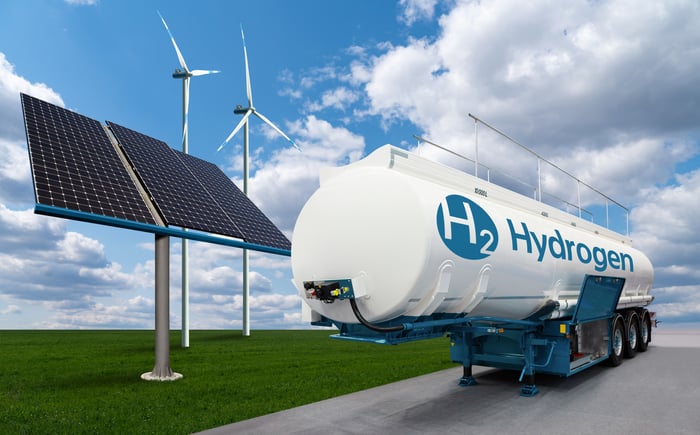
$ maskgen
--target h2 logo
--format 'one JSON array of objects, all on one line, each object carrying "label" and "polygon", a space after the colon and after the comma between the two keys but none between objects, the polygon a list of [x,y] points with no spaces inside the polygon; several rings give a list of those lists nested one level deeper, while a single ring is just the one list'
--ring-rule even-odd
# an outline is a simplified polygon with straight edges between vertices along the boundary
[{"label": "h2 logo", "polygon": [[436,220],[439,234],[446,246],[455,254],[466,259],[477,260],[485,258],[495,251],[498,243],[498,236],[496,227],[492,219],[478,204],[463,196],[453,194],[444,198],[438,207]]}]

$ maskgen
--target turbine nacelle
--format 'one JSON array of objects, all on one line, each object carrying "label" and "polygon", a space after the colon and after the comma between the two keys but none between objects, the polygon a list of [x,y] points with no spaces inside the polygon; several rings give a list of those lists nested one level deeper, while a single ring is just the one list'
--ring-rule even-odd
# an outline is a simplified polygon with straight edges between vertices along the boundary
[{"label": "turbine nacelle", "polygon": [[172,77],[176,79],[180,79],[192,77],[192,74],[185,70],[177,69],[176,68],[172,75]]},{"label": "turbine nacelle", "polygon": [[235,110],[234,108],[233,113],[239,115],[243,115],[250,110],[253,110],[254,112],[254,108],[250,107],[245,107],[241,105],[236,105]]}]

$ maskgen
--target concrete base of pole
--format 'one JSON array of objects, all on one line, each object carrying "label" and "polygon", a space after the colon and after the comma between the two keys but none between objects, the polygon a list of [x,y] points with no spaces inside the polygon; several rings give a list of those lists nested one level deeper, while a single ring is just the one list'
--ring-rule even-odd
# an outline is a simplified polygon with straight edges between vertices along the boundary
[{"label": "concrete base of pole", "polygon": [[142,373],[141,377],[142,380],[151,381],[175,381],[184,378],[182,374],[171,371],[169,375],[160,374],[156,374],[153,372]]}]

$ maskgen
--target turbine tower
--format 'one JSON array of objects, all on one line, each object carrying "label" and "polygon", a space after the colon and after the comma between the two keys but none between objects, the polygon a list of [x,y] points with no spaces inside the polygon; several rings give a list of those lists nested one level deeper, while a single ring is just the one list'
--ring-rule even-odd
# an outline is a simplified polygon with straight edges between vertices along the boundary
[{"label": "turbine tower", "polygon": [[[248,107],[237,105],[233,113],[244,116],[223,143],[218,147],[217,152],[221,150],[236,134],[243,126],[243,140],[244,147],[243,160],[243,193],[248,196],[249,166],[249,121],[250,115],[255,115],[282,136],[301,152],[300,147],[280,129],[266,117],[255,109],[253,103],[247,52],[244,33],[241,24],[241,33],[243,45],[246,80],[246,90],[248,102]],[[249,298],[250,289],[248,277],[249,273],[249,259],[248,252],[245,248],[243,251],[243,319],[242,332],[244,336],[250,336],[250,321]]]},{"label": "turbine tower", "polygon": [[[188,119],[189,97],[190,77],[219,73],[221,71],[213,70],[190,70],[187,66],[183,56],[166,22],[158,10],[157,12],[171,40],[177,55],[181,69],[176,69],[172,75],[173,78],[182,80],[183,90],[183,112],[182,119],[183,125],[182,148],[183,153],[188,154]],[[188,239],[182,239],[182,292],[181,296],[182,300],[182,338],[181,345],[185,348],[189,347],[189,293],[188,262]]]}]

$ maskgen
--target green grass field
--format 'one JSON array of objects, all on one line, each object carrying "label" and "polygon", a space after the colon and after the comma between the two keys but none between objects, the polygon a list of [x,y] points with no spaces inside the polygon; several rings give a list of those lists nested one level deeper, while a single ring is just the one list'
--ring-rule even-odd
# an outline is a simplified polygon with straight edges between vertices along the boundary
[{"label": "green grass field", "polygon": [[447,338],[390,346],[329,340],[330,331],[253,331],[250,337],[242,337],[240,331],[191,331],[191,348],[185,350],[179,346],[180,333],[173,332],[171,338],[171,367],[185,377],[177,382],[147,382],[140,379],[141,373],[150,371],[154,364],[154,331],[0,331],[0,434],[97,433],[190,433],[452,367]]}]

